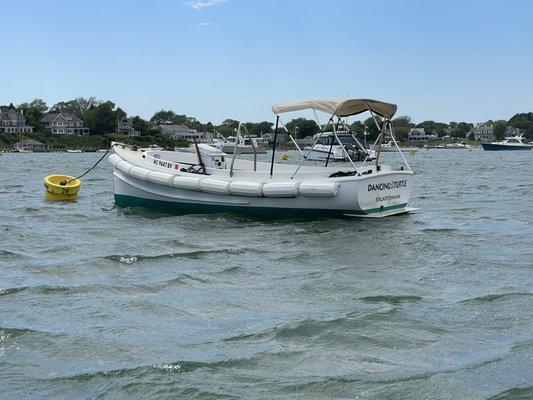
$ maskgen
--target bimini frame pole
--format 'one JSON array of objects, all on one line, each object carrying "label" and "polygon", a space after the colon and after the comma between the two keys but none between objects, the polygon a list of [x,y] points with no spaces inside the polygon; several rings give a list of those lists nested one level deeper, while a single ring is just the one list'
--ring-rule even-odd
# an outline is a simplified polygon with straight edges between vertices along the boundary
[{"label": "bimini frame pole", "polygon": [[333,124],[332,123],[333,131],[335,138],[343,150],[350,163],[351,163],[355,171],[357,172],[357,168],[353,161],[352,160],[348,152],[345,147],[340,140],[337,135],[336,126]]},{"label": "bimini frame pole", "polygon": [[409,171],[413,171],[412,170],[404,155],[396,141],[394,133],[392,121],[389,124],[389,132],[394,143],[403,160]]},{"label": "bimini frame pole", "polygon": [[301,149],[295,140],[289,132],[289,131],[286,126],[281,117],[278,118],[280,118],[279,121],[281,125],[286,132],[288,133],[289,137],[303,158],[305,159],[305,156]]},{"label": "bimini frame pole", "polygon": [[[326,160],[325,167],[327,167],[329,163],[330,157],[332,150],[333,145],[335,142],[335,140],[332,140],[330,144],[330,146],[328,152],[327,158]],[[337,129],[340,121],[340,118],[338,118],[337,123]]]},{"label": "bimini frame pole", "polygon": [[275,154],[277,142],[277,138],[279,123],[280,118],[279,115],[276,115],[276,120],[274,136],[274,141],[272,154],[270,172],[270,176],[272,179],[273,173],[274,164],[275,158]]},{"label": "bimini frame pole", "polygon": [[352,137],[356,143],[363,152],[366,152],[366,148],[365,147],[350,130],[345,122],[341,120],[341,122],[345,130],[350,133]]}]

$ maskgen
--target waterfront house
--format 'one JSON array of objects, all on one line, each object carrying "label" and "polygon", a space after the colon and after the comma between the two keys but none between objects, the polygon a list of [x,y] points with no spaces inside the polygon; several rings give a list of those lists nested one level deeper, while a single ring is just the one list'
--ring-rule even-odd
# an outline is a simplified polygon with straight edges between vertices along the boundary
[{"label": "waterfront house", "polygon": [[474,140],[479,141],[489,142],[492,141],[493,137],[493,128],[492,124],[476,124],[471,133],[473,134]]},{"label": "waterfront house", "polygon": [[41,152],[49,150],[50,146],[44,144],[40,142],[30,139],[26,139],[15,143],[14,147],[15,149],[16,150],[22,152]]},{"label": "waterfront house", "polygon": [[75,115],[69,113],[63,112],[58,113],[49,113],[44,116],[41,120],[46,130],[53,134],[64,135],[89,135],[89,128],[83,127],[83,121]]},{"label": "waterfront house", "polygon": [[127,136],[140,136],[140,131],[135,130],[133,126],[133,122],[131,118],[124,117],[117,120],[117,133]]},{"label": "waterfront house", "polygon": [[424,128],[413,128],[409,131],[408,136],[408,140],[413,141],[424,141],[433,140],[437,139],[437,135],[432,133],[426,133]]},{"label": "waterfront house", "polygon": [[177,140],[178,139],[185,139],[191,141],[193,141],[195,137],[198,141],[202,139],[202,135],[195,130],[188,127],[184,125],[172,125],[163,124],[155,126],[153,129],[167,135],[172,138]]},{"label": "waterfront house", "polygon": [[0,111],[0,133],[29,133],[33,132],[33,126],[26,125],[26,120],[22,112],[17,111],[13,105],[14,104],[10,104],[9,108],[3,111]]}]

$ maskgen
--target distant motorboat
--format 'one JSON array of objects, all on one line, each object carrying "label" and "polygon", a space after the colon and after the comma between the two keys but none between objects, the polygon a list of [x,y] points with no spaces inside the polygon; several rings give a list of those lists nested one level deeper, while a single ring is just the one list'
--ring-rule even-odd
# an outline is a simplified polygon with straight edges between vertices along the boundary
[{"label": "distant motorboat", "polygon": [[235,149],[235,145],[237,142],[237,152],[240,154],[265,154],[266,150],[264,146],[258,143],[257,138],[253,137],[241,137],[237,138],[233,136],[229,136],[228,138],[221,137],[216,140],[213,145],[214,147],[227,154],[233,154]]},{"label": "distant motorboat", "polygon": [[506,137],[504,141],[487,143],[482,143],[483,150],[490,151],[524,150],[529,150],[533,149],[533,145],[529,144],[523,143],[523,135],[515,136]]},{"label": "distant motorboat", "polygon": [[82,153],[82,150],[78,149],[67,149],[67,153]]},{"label": "distant motorboat", "polygon": [[[375,159],[375,151],[366,149],[357,141],[352,133],[343,131],[339,131],[336,138],[334,132],[325,132],[314,135],[316,142],[313,146],[308,146],[303,149],[308,152],[306,159],[313,161],[325,161],[329,159],[329,161],[348,161],[348,156],[354,161],[373,160]],[[338,143],[337,138],[342,142]]]},{"label": "distant motorboat", "polygon": [[[389,143],[385,143],[381,145],[381,152],[396,152],[398,151],[396,147],[392,141],[387,142]],[[400,147],[400,150],[404,152],[409,152],[414,151],[414,152],[418,151],[418,148],[414,147]]]},{"label": "distant motorboat", "polygon": [[463,142],[460,142],[456,143],[450,143],[442,145],[438,145],[434,148],[441,149],[449,149],[447,150],[454,149],[469,149],[471,146]]}]

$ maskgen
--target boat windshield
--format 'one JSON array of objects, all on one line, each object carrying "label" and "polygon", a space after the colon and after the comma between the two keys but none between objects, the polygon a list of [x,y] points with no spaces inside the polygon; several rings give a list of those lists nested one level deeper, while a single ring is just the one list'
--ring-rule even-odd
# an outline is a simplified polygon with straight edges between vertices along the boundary
[{"label": "boat windshield", "polygon": [[519,140],[515,139],[508,139],[507,142],[510,143],[519,143]]}]

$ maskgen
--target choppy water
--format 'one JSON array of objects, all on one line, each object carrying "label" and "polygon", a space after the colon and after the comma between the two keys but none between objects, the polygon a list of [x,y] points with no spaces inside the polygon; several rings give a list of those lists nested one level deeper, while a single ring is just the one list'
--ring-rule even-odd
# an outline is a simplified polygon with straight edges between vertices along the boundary
[{"label": "choppy water", "polygon": [[78,202],[69,204],[44,202],[42,178],[52,172],[80,173],[101,155],[95,154],[12,154],[0,156],[0,399],[165,399],[169,398],[436,399],[533,399],[533,152],[502,153],[424,150],[409,160],[418,175],[413,205],[421,209],[417,214],[378,220],[260,221],[227,216],[177,216],[137,209],[120,209],[113,207],[110,167],[104,164],[85,179]]}]

